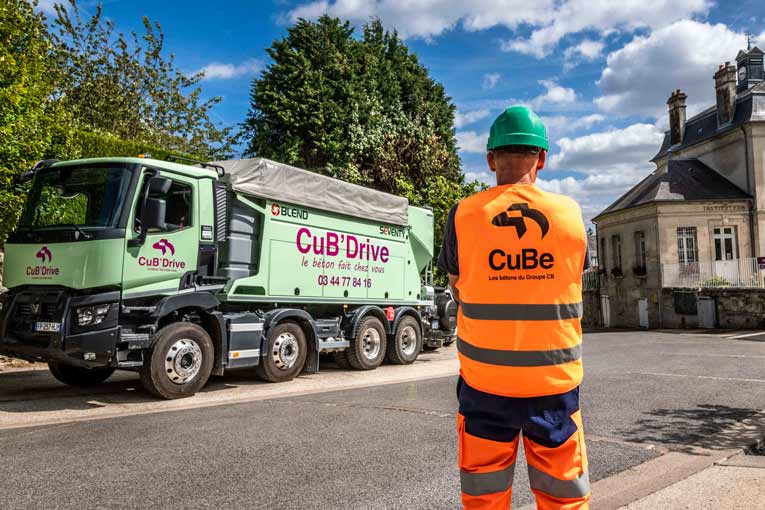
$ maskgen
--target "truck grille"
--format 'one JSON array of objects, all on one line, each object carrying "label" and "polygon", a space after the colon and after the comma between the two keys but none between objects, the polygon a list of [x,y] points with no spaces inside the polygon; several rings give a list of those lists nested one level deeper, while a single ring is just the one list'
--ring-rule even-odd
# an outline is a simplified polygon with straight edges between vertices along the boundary
[{"label": "truck grille", "polygon": [[[63,310],[60,309],[60,293],[23,293],[17,297],[12,314],[10,317],[10,330],[17,333],[34,333],[34,322],[61,322],[63,315]],[[47,333],[40,336],[49,337]]]}]

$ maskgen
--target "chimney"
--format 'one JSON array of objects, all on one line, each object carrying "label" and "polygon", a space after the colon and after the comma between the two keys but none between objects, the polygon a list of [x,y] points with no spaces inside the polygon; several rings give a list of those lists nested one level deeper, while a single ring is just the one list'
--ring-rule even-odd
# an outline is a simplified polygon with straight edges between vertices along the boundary
[{"label": "chimney", "polygon": [[667,102],[669,109],[670,133],[670,144],[675,145],[681,143],[684,137],[686,121],[686,103],[687,95],[677,88],[670,97]]},{"label": "chimney", "polygon": [[714,76],[715,84],[718,119],[718,125],[723,125],[731,122],[734,114],[736,99],[736,80],[737,72],[736,67],[730,64],[730,62],[726,62],[725,64],[720,66]]}]

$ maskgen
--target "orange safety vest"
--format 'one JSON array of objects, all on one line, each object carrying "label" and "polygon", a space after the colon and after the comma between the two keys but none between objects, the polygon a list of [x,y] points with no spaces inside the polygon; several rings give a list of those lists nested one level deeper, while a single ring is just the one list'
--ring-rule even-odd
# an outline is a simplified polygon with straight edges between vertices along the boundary
[{"label": "orange safety vest", "polygon": [[460,202],[455,215],[459,268],[458,290],[461,302],[458,315],[458,348],[462,377],[470,387],[492,394],[513,397],[533,397],[564,393],[577,387],[582,379],[581,345],[582,277],[587,241],[580,208],[572,199],[543,191],[535,185],[504,185],[479,193]]}]

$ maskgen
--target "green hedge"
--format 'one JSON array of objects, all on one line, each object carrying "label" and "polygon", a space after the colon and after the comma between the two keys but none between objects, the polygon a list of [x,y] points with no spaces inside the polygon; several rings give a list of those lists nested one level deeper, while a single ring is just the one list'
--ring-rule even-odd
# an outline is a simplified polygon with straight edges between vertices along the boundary
[{"label": "green hedge", "polygon": [[110,134],[75,130],[65,130],[61,129],[54,134],[48,157],[64,160],[97,157],[135,157],[139,155],[148,153],[155,159],[163,160],[173,155],[196,159],[202,159],[200,157],[162,148],[138,141],[124,140]]}]

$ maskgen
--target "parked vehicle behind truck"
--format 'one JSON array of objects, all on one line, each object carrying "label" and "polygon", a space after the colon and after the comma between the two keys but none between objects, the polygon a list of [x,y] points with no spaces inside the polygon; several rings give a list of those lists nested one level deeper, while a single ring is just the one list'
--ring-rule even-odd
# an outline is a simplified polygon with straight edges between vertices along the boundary
[{"label": "parked vehicle behind truck", "polygon": [[211,374],[222,375],[226,369],[252,367],[260,379],[273,382],[289,381],[304,370],[318,371],[321,353],[332,353],[340,367],[362,370],[376,369],[385,359],[396,364],[412,364],[424,347],[436,348],[455,340],[456,304],[447,292],[435,289],[426,281],[433,253],[433,215],[429,209],[410,206],[405,199],[264,159],[187,164],[139,158],[103,158],[63,162],[44,161],[21,178],[32,183],[19,225],[6,244],[4,283],[9,290],[0,297],[0,354],[48,363],[53,376],[69,385],[101,384],[117,369],[138,371],[145,387],[156,396],[170,399],[191,396],[205,385]]}]

